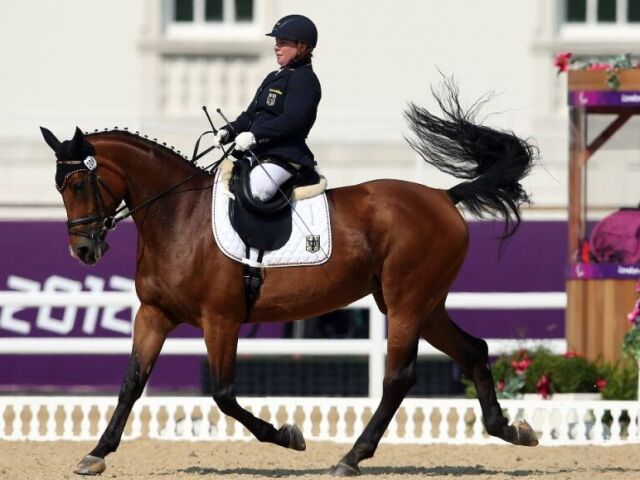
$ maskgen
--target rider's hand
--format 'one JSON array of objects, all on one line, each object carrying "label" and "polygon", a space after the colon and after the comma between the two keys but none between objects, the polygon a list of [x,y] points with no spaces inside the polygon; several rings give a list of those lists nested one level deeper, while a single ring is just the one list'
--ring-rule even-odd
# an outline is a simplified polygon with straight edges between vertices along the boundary
[{"label": "rider's hand", "polygon": [[220,147],[224,144],[226,139],[228,136],[228,131],[224,129],[220,129],[215,135],[213,142],[213,146],[216,147]]},{"label": "rider's hand", "polygon": [[253,147],[256,143],[255,137],[251,132],[247,131],[248,132],[243,132],[237,135],[235,139],[235,149],[242,152],[247,150]]}]

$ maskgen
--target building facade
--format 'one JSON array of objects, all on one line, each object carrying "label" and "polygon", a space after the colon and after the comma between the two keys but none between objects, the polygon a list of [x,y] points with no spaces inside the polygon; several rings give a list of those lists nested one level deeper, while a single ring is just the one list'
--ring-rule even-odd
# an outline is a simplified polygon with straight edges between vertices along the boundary
[{"label": "building facade", "polygon": [[[332,187],[383,177],[420,181],[437,187],[455,183],[418,160],[403,138],[408,132],[402,114],[408,102],[435,107],[428,88],[439,85],[440,72],[456,77],[467,105],[489,92],[496,94],[483,111],[486,123],[535,139],[540,149],[541,163],[526,182],[536,204],[530,212],[559,219],[566,205],[567,122],[565,77],[556,75],[552,60],[558,51],[571,51],[578,56],[609,55],[640,50],[637,0],[548,0],[517,2],[490,0],[481,2],[408,0],[399,2],[360,0],[345,1],[237,0],[158,0],[101,2],[28,0],[5,5],[0,31],[3,73],[0,77],[0,214],[10,218],[57,217],[64,215],[53,184],[53,158],[39,136],[38,125],[46,125],[62,138],[71,136],[75,124],[88,131],[117,127],[140,131],[189,153],[195,139],[208,126],[200,107],[219,108],[233,118],[247,105],[261,79],[275,67],[271,38],[263,36],[278,18],[292,12],[304,13],[316,21],[320,34],[313,62],[323,88],[323,100],[309,142]],[[638,203],[633,187],[640,178],[640,165],[636,150],[639,141],[632,133],[639,124],[634,120],[590,168],[606,171],[613,181],[597,182],[599,175],[591,175],[590,195],[596,208]]]}]

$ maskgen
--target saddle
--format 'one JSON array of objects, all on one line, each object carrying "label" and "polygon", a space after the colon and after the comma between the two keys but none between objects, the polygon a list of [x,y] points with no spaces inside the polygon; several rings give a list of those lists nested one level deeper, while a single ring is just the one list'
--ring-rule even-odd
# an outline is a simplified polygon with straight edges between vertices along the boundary
[{"label": "saddle", "polygon": [[252,168],[262,168],[257,163],[252,165],[247,157],[235,162],[232,172],[229,189],[235,198],[229,204],[229,215],[232,225],[243,241],[248,247],[263,251],[275,250],[283,246],[290,238],[292,226],[291,219],[291,203],[294,199],[293,192],[298,187],[313,185],[320,183],[320,176],[314,169],[301,167],[298,171],[287,162],[276,159],[269,159],[269,163],[275,163],[294,175],[281,186],[279,190],[268,202],[263,202],[254,198],[251,191],[249,176]]},{"label": "saddle", "polygon": [[[270,158],[269,163],[275,163],[294,175],[283,184],[273,198],[266,202],[255,199],[252,194],[250,186],[250,173],[253,168],[262,168],[257,162],[252,164],[250,158],[245,157],[233,163],[229,183],[230,200],[229,205],[229,218],[234,229],[245,244],[246,261],[244,270],[245,298],[247,317],[259,293],[262,282],[261,264],[265,251],[277,250],[285,245],[291,236],[292,228],[292,217],[291,202],[323,193],[326,187],[326,182],[314,169],[303,167],[297,170],[286,161]],[[259,252],[256,261],[250,261],[251,248]]]}]

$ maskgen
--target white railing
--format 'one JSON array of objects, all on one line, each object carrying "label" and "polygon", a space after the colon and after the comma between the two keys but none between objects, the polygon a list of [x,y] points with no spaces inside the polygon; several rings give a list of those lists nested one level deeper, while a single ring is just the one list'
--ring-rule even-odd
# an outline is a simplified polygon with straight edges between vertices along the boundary
[{"label": "white railing", "polygon": [[[363,308],[369,311],[369,339],[240,339],[237,353],[251,355],[326,355],[369,356],[369,393],[371,398],[379,398],[382,394],[386,349],[386,319],[379,311],[372,297],[368,296],[352,304],[347,308]],[[51,308],[56,307],[76,308],[81,307],[105,307],[113,311],[130,307],[134,313],[139,306],[139,301],[133,292],[43,292],[33,293],[0,291],[0,307],[15,310],[27,307]],[[132,341],[128,338],[66,338],[0,337],[0,354],[130,354]],[[446,306],[451,309],[506,309],[511,310],[534,309],[565,309],[567,295],[563,292],[544,292],[504,293],[450,293]],[[565,353],[567,341],[560,339],[487,339],[490,354],[497,355],[513,351],[519,348],[532,348],[543,345],[556,353]],[[170,338],[164,343],[162,355],[207,355],[202,338]],[[424,342],[420,342],[418,354],[422,356],[443,356],[441,352]]]},{"label": "white railing", "polygon": [[[540,445],[576,445],[581,444],[610,445],[640,443],[638,425],[640,406],[639,402],[604,401],[502,400],[501,404],[510,420],[525,418],[539,434]],[[0,397],[0,440],[96,440],[104,430],[115,406],[116,398],[110,397]],[[124,433],[124,439],[147,438],[166,440],[252,440],[252,436],[243,426],[220,412],[210,397],[143,397],[136,403]],[[307,440],[344,442],[352,443],[360,434],[378,403],[367,398],[243,398],[238,401],[256,415],[279,426],[285,423],[296,423]],[[503,443],[497,439],[488,436],[483,428],[479,403],[475,400],[457,399],[424,399],[410,398],[405,400],[389,426],[383,441],[390,443],[406,443],[429,444],[437,443],[470,444]]]}]

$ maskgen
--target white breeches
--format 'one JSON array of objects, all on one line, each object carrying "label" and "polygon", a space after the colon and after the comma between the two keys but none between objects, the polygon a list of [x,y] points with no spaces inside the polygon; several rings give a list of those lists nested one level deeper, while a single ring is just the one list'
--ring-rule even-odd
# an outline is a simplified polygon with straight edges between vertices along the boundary
[{"label": "white breeches", "polygon": [[250,186],[253,197],[264,202],[270,200],[276,193],[279,187],[293,175],[288,171],[273,163],[264,162],[254,167],[250,173]]}]

